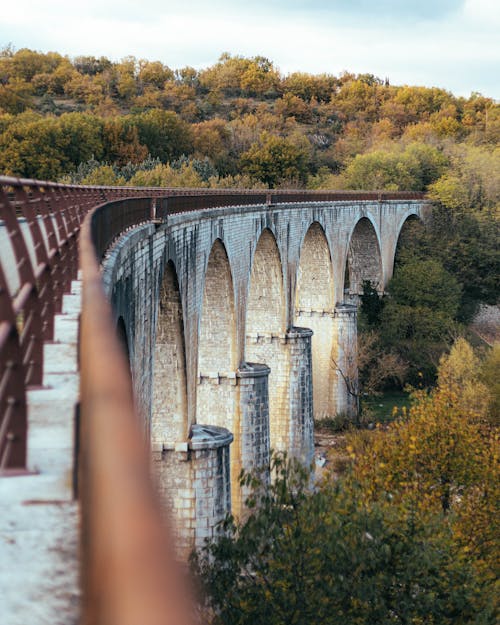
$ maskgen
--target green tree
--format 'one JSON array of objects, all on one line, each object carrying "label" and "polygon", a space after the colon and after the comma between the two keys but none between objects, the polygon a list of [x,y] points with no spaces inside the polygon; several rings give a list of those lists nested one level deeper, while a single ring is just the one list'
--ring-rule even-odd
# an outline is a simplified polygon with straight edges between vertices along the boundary
[{"label": "green tree", "polygon": [[150,154],[164,162],[177,158],[184,154],[189,155],[193,150],[193,140],[190,126],[185,122],[174,112],[154,109],[131,117],[132,124],[137,127],[140,143],[146,146]]},{"label": "green tree", "polygon": [[273,457],[271,483],[246,475],[243,481],[254,489],[247,503],[251,506],[246,519],[238,523],[229,517],[219,539],[208,543],[192,561],[205,602],[205,615],[214,624],[248,625],[258,623],[273,625],[320,623],[325,625],[341,623],[346,625],[410,623],[473,624],[483,614],[483,623],[494,623],[486,597],[478,600],[479,585],[472,567],[455,546],[449,529],[436,514],[417,514],[392,504],[388,498],[378,502],[368,500],[359,483],[352,480],[327,482],[314,492],[309,491],[310,478],[308,472],[293,462]]},{"label": "green tree", "polygon": [[290,140],[266,133],[262,133],[259,143],[253,144],[241,157],[240,161],[243,172],[268,185],[272,188],[282,183],[305,184],[307,177],[308,154],[305,149],[294,144]]},{"label": "green tree", "polygon": [[362,284],[362,292],[360,300],[360,313],[363,319],[369,327],[377,325],[380,323],[380,319],[384,306],[384,302],[383,297],[381,297],[376,289],[369,280],[364,280]]},{"label": "green tree", "polygon": [[422,260],[413,258],[399,265],[387,288],[388,296],[382,313],[380,330],[382,339],[387,347],[396,349],[404,360],[409,362],[412,382],[420,381],[419,374],[427,383],[432,380],[439,356],[451,340],[456,326],[455,319],[460,304],[461,286],[453,276],[445,270],[440,262],[434,259]]},{"label": "green tree", "polygon": [[377,150],[363,154],[358,154],[347,167],[344,176],[348,188],[357,189],[379,189],[424,191],[429,184],[439,178],[446,165],[447,159],[439,150],[429,145],[414,143],[408,146],[403,150],[398,149],[388,150]]}]

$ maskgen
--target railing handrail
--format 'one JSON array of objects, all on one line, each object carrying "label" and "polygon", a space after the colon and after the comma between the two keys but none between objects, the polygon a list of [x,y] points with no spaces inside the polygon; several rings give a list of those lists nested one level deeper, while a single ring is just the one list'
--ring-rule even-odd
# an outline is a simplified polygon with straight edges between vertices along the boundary
[{"label": "railing handrail", "polygon": [[150,478],[150,463],[139,421],[134,409],[130,373],[112,321],[111,307],[104,293],[99,266],[92,237],[92,220],[97,208],[84,219],[80,237],[80,257],[82,272],[82,299],[80,365],[81,389],[81,471],[80,487],[83,514],[82,523],[83,555],[84,625],[184,625],[190,622],[187,594],[174,561],[173,550]]}]

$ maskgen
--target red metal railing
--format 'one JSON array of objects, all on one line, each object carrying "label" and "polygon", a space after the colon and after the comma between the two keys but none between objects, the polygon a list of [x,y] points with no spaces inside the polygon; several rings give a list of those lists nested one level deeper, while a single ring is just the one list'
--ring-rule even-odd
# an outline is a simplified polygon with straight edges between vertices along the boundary
[{"label": "red metal railing", "polygon": [[[173,550],[150,477],[150,462],[142,431],[134,407],[129,367],[116,335],[109,303],[104,294],[96,250],[92,237],[93,228],[106,211],[100,206],[84,219],[80,239],[80,258],[82,270],[82,295],[80,369],[81,391],[81,438],[80,491],[82,515],[82,545],[83,625],[185,625],[192,622],[185,584],[174,561]],[[130,200],[134,210],[129,213],[144,217],[139,200]],[[106,206],[112,214],[122,209],[122,201]],[[110,216],[106,224],[116,225],[121,221]]]},{"label": "red metal railing", "polygon": [[[0,252],[0,475],[19,471],[25,468],[27,427],[26,410],[26,390],[41,384],[43,377],[43,342],[53,340],[54,315],[61,311],[62,295],[69,290],[71,280],[76,277],[78,266],[77,236],[84,216],[97,204],[125,195],[125,190],[68,186],[45,182],[0,177],[0,217],[3,237]],[[138,190],[126,190],[129,195],[139,195]]]},{"label": "red metal railing", "polygon": [[190,622],[188,601],[178,570],[173,563],[172,551],[149,476],[149,459],[134,408],[128,367],[115,333],[110,306],[105,297],[101,281],[99,263],[114,239],[128,228],[151,219],[162,220],[170,214],[222,206],[339,200],[422,199],[422,194],[232,190],[78,187],[45,182],[0,177],[0,263],[0,476],[25,470],[27,432],[26,393],[29,388],[41,384],[43,379],[43,343],[53,339],[54,315],[61,311],[63,293],[68,292],[79,266],[82,271],[82,307],[80,333],[81,417],[81,461],[79,467],[79,491],[82,502],[82,539],[83,625],[147,625],[182,624]]}]

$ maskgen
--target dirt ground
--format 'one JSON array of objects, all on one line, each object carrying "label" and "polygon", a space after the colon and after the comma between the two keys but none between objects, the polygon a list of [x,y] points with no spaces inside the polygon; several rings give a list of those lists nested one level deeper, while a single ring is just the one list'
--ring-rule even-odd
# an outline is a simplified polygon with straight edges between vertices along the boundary
[{"label": "dirt ground", "polygon": [[335,475],[338,468],[348,461],[348,455],[346,451],[346,435],[342,432],[332,432],[327,429],[319,428],[315,428],[314,440],[315,448],[315,471],[316,479],[320,480],[329,471],[333,470]]}]

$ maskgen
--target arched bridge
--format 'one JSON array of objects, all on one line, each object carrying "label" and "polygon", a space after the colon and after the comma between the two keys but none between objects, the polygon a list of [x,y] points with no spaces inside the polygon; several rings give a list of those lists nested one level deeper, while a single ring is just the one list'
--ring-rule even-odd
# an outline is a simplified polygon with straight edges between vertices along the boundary
[{"label": "arched bridge", "polygon": [[[73,404],[79,406],[76,443],[66,441],[71,460],[61,468],[61,478],[73,469],[73,484],[83,504],[84,591],[87,622],[99,623],[112,591],[114,575],[146,580],[154,573],[169,579],[166,535],[159,520],[158,499],[149,482],[148,467],[151,453],[161,501],[172,511],[176,549],[183,554],[215,532],[217,523],[231,508],[239,514],[244,497],[237,478],[241,470],[267,464],[271,448],[286,451],[310,463],[313,450],[313,420],[341,412],[354,415],[357,409],[338,370],[352,369],[356,342],[356,303],[365,279],[382,291],[391,277],[399,235],[409,220],[421,217],[426,201],[419,194],[178,190],[78,187],[3,178],[1,182],[0,277],[0,464],[3,476],[29,473],[31,455],[26,431],[36,419],[36,403],[48,386],[47,375],[59,372],[43,370],[48,351],[58,359],[69,346],[58,335],[66,321],[80,336],[66,342],[79,351],[79,366],[52,379],[52,387],[60,390],[49,403],[55,413],[65,406],[68,422],[73,426]],[[143,571],[133,567],[126,550],[117,555],[102,537],[115,532],[144,554]],[[139,606],[150,600],[136,589],[128,598]],[[79,391],[61,401],[61,396],[80,377]],[[112,560],[111,570],[98,570],[106,555]]]}]

